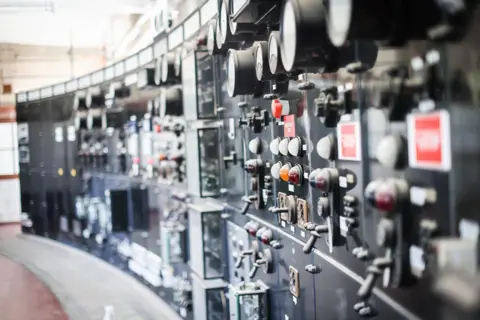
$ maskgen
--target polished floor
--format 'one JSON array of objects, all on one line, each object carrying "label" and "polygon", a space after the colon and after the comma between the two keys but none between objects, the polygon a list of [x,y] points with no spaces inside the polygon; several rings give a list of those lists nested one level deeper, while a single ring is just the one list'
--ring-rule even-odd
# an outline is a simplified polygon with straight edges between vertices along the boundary
[{"label": "polished floor", "polygon": [[44,238],[20,234],[15,226],[0,227],[0,320],[61,320],[65,319],[80,320],[104,320],[106,307],[113,309],[113,320],[157,320],[180,319],[163,300],[130,276],[102,261],[83,252]]}]

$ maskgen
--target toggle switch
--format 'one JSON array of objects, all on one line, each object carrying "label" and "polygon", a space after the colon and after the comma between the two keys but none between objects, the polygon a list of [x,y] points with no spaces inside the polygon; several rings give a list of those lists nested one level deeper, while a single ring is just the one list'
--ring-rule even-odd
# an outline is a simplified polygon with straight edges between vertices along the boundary
[{"label": "toggle switch", "polygon": [[287,149],[288,149],[289,154],[295,157],[300,157],[304,154],[302,149],[303,145],[302,139],[299,137],[295,137],[289,141]]},{"label": "toggle switch", "polygon": [[278,155],[279,153],[279,145],[282,139],[279,137],[277,137],[270,142],[269,147],[271,153],[275,155]]},{"label": "toggle switch", "polygon": [[272,166],[270,171],[272,178],[276,179],[280,179],[280,171],[283,165],[282,162],[279,161],[272,165]]},{"label": "toggle switch", "polygon": [[406,168],[408,161],[407,141],[403,136],[399,135],[389,135],[382,138],[377,147],[376,152],[376,157],[380,164],[388,168],[397,170]]},{"label": "toggle switch", "polygon": [[257,137],[250,141],[248,147],[250,152],[254,154],[260,154],[263,152],[262,143],[261,139]]},{"label": "toggle switch", "polygon": [[245,171],[251,174],[256,174],[260,172],[260,171],[263,167],[263,161],[260,159],[251,159],[246,161],[244,167]]},{"label": "toggle switch", "polygon": [[308,273],[315,274],[320,273],[321,270],[320,267],[317,266],[312,264],[308,264],[310,265],[305,266],[305,271],[310,272]]},{"label": "toggle switch", "polygon": [[339,173],[337,169],[331,168],[325,168],[323,169],[316,169],[311,172],[309,176],[309,182],[311,187],[318,189],[324,192],[331,192],[334,186],[338,184],[339,177]]},{"label": "toggle switch", "polygon": [[310,236],[303,248],[303,252],[308,255],[312,251],[317,239],[321,237],[321,234],[328,233],[330,228],[326,225],[317,225],[315,224],[310,222],[305,226],[306,230],[310,231]]},{"label": "toggle switch", "polygon": [[337,155],[337,150],[336,141],[337,141],[334,135],[333,134],[329,134],[318,141],[316,146],[316,150],[319,156],[324,159],[332,161],[336,159]]},{"label": "toggle switch", "polygon": [[357,294],[362,300],[366,300],[370,297],[374,287],[375,283],[379,276],[383,274],[383,271],[391,266],[393,262],[391,258],[385,257],[380,257],[382,258],[377,258],[373,261],[372,265],[367,268],[366,273],[367,271],[367,276],[364,281],[362,285],[358,291]]},{"label": "toggle switch", "polygon": [[240,212],[243,215],[245,215],[247,212],[249,208],[253,201],[255,201],[259,198],[258,197],[257,195],[249,195],[251,196],[246,196],[242,197],[242,201],[246,202],[245,203]]},{"label": "toggle switch", "polygon": [[290,138],[287,137],[287,138],[282,139],[279,144],[278,147],[279,152],[284,156],[289,156],[288,147],[289,141],[290,143]]},{"label": "toggle switch", "polygon": [[253,250],[244,250],[246,251],[242,251],[235,264],[235,268],[238,269],[242,264],[244,258],[248,256],[253,256],[255,255],[255,251]]},{"label": "toggle switch", "polygon": [[268,248],[262,251],[261,256],[259,259],[254,260],[252,269],[251,269],[249,273],[249,278],[251,279],[255,276],[257,271],[260,266],[263,266],[263,271],[267,274],[272,272],[273,271],[272,258],[271,250]]},{"label": "toggle switch", "polygon": [[301,185],[303,181],[303,170],[301,166],[297,164],[288,171],[288,182],[295,185]]},{"label": "toggle switch", "polygon": [[285,163],[280,169],[279,173],[280,179],[286,182],[290,181],[289,180],[289,172],[292,167],[290,163]]},{"label": "toggle switch", "polygon": [[275,100],[272,100],[271,107],[272,116],[277,119],[281,119],[282,116],[289,115],[290,113],[290,108],[288,103],[281,103],[283,102],[277,99],[273,99]]}]

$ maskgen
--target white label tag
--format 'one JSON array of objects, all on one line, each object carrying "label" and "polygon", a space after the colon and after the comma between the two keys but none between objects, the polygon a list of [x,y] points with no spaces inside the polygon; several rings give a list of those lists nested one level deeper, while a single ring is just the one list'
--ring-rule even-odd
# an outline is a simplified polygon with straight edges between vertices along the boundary
[{"label": "white label tag", "polygon": [[285,315],[284,318],[285,320],[289,320],[289,319],[288,315]]},{"label": "white label tag", "polygon": [[346,177],[340,176],[339,179],[339,186],[343,188],[347,188],[348,184],[347,179]]},{"label": "white label tag", "polygon": [[303,231],[301,231],[301,235],[304,239],[305,237],[305,232]]},{"label": "white label tag", "polygon": [[55,130],[55,141],[58,142],[63,142],[63,128],[61,127],[56,127]]},{"label": "white label tag", "polygon": [[479,234],[480,232],[478,223],[475,222],[470,220],[462,219],[459,224],[460,237],[463,239],[471,240],[476,242],[477,240],[478,242]]},{"label": "white label tag", "polygon": [[304,174],[304,178],[307,179],[308,179],[309,175],[309,174],[305,172]]},{"label": "white label tag", "polygon": [[285,221],[281,221],[282,228],[283,226],[285,229],[286,225]]},{"label": "white label tag", "polygon": [[290,185],[292,184],[288,185],[288,189],[290,192],[294,192],[294,185]]},{"label": "white label tag", "polygon": [[179,312],[181,316],[181,317],[185,318],[187,316],[187,312],[185,308],[180,308]]},{"label": "white label tag", "polygon": [[349,229],[346,222],[346,218],[341,216],[339,219],[340,228],[342,236],[346,236],[349,230]]},{"label": "white label tag", "polygon": [[68,221],[66,217],[65,216],[61,216],[60,219],[60,230],[63,232],[68,232]]},{"label": "white label tag", "polygon": [[302,148],[303,151],[307,151],[307,145],[303,145]]},{"label": "white label tag", "polygon": [[295,229],[294,226],[290,226],[290,229],[292,233],[295,233]]},{"label": "white label tag", "polygon": [[292,299],[295,305],[297,305],[298,301],[297,297],[293,296]]},{"label": "white label tag", "polygon": [[421,277],[423,272],[425,268],[425,263],[423,257],[423,251],[420,247],[414,246],[412,245],[409,250],[410,265],[412,273],[418,277]]}]

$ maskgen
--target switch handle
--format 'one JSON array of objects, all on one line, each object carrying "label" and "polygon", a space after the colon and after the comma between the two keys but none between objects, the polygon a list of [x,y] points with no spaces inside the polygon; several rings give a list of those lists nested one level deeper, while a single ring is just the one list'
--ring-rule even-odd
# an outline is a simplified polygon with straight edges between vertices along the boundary
[{"label": "switch handle", "polygon": [[312,234],[305,244],[303,248],[303,252],[306,254],[310,254],[313,248],[318,237]]},{"label": "switch handle", "polygon": [[255,277],[257,271],[259,266],[255,263],[254,262],[253,266],[250,271],[248,275],[251,280],[254,276]]},{"label": "switch handle", "polygon": [[376,281],[379,275],[375,273],[369,273],[357,293],[358,296],[362,299],[367,299],[369,298],[371,294]]},{"label": "switch handle", "polygon": [[243,254],[239,256],[235,264],[235,268],[237,269],[240,268],[241,265],[243,261],[244,256]]}]

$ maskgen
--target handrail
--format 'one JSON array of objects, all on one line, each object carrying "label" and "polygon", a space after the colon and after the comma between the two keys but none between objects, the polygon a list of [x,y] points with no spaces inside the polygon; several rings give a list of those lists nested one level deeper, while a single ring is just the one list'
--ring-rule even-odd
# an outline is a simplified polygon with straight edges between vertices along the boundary
[{"label": "handrail", "polygon": [[217,0],[208,0],[197,8],[180,23],[173,28],[163,34],[163,36],[136,53],[104,68],[65,82],[44,87],[23,92],[17,93],[16,98],[17,103],[29,102],[61,95],[69,93],[110,82],[119,80],[130,74],[137,72],[139,69],[151,63],[157,58],[181,46],[185,40],[188,40],[204,27],[207,26],[208,22],[217,15]]}]

